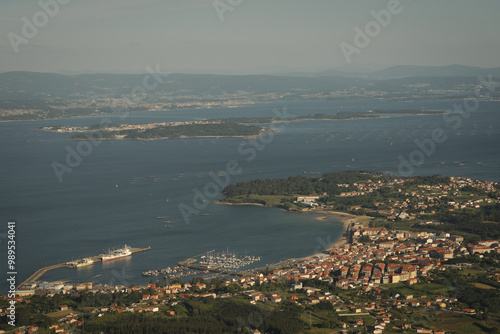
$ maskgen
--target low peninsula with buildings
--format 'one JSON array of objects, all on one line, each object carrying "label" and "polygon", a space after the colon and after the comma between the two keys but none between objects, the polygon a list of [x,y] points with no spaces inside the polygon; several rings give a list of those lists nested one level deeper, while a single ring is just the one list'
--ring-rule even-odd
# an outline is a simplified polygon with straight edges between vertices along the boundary
[{"label": "low peninsula with buildings", "polygon": [[244,124],[235,121],[215,120],[206,120],[204,121],[191,121],[137,124],[98,124],[87,127],[59,126],[45,126],[40,128],[40,130],[61,133],[74,133],[71,138],[74,140],[88,140],[121,139],[150,140],[174,138],[215,137],[253,137],[267,133],[271,131],[270,129],[255,125],[249,124]]},{"label": "low peninsula with buildings", "polygon": [[319,113],[312,115],[298,116],[281,118],[263,117],[241,117],[221,119],[212,119],[187,121],[129,124],[113,124],[109,122],[87,126],[74,126],[56,125],[42,126],[38,130],[60,133],[73,133],[71,139],[79,140],[125,139],[148,140],[175,138],[212,137],[254,137],[277,131],[270,127],[265,127],[261,125],[294,121],[318,120],[341,121],[359,119],[381,118],[390,115],[432,115],[444,113],[440,111],[404,110],[371,110],[366,112],[338,112],[333,114]]}]

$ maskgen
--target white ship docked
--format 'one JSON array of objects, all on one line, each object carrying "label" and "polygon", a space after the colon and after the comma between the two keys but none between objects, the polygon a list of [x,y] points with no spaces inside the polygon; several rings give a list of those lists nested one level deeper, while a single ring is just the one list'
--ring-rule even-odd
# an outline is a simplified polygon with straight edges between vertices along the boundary
[{"label": "white ship docked", "polygon": [[131,255],[132,254],[131,249],[129,246],[125,245],[123,248],[115,250],[109,251],[108,253],[104,254],[101,255],[101,260],[104,262],[118,259],[126,257]]}]

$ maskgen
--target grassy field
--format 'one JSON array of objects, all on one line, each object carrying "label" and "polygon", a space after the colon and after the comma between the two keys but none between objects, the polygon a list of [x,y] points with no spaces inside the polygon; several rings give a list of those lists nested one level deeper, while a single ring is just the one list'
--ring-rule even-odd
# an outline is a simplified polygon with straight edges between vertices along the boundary
[{"label": "grassy field", "polygon": [[419,283],[409,286],[403,283],[397,283],[395,284],[383,284],[382,287],[384,289],[389,289],[397,291],[401,295],[412,295],[416,298],[423,296],[432,297],[430,296],[440,295],[450,290],[453,290],[453,287],[441,284],[431,283]]},{"label": "grassy field", "polygon": [[481,322],[474,318],[469,316],[448,312],[437,313],[437,320],[429,324],[430,327],[435,328],[443,329],[447,332],[452,332],[458,334],[481,333],[489,333],[493,328],[485,322]]},{"label": "grassy field", "polygon": [[51,313],[49,313],[46,315],[52,318],[61,318],[71,313],[73,313],[77,314],[79,313],[73,310],[69,309],[68,310],[55,312]]},{"label": "grassy field", "polygon": [[469,276],[467,275],[475,276],[480,273],[481,273],[480,271],[473,269],[462,269],[458,271],[458,275],[459,274],[463,276]]},{"label": "grassy field", "polygon": [[474,286],[481,289],[495,289],[497,288],[481,283],[470,283]]},{"label": "grassy field", "polygon": [[441,294],[447,291],[452,290],[453,290],[453,287],[451,286],[441,284],[431,283],[419,283],[412,285],[410,288],[413,290],[421,292],[424,294]]}]

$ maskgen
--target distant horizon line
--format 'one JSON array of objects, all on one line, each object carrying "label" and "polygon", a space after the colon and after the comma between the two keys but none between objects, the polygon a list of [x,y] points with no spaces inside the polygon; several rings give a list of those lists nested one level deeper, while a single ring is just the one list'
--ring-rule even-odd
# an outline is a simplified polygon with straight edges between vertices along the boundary
[{"label": "distant horizon line", "polygon": [[[250,76],[255,75],[270,75],[275,76],[295,74],[311,75],[318,74],[322,74],[326,72],[334,72],[350,74],[370,74],[393,68],[448,68],[453,67],[485,70],[492,69],[499,69],[500,65],[491,67],[474,66],[457,64],[452,64],[448,65],[396,65],[383,67],[382,64],[379,69],[351,69],[343,67],[333,67],[321,70],[293,69],[285,70],[255,71],[255,73],[248,71],[226,70],[222,69],[216,70],[189,70],[185,69],[173,71],[167,71],[164,73],[175,74],[212,75],[225,75],[229,76],[234,75],[246,75]],[[72,75],[101,74],[130,75],[137,75],[146,74],[146,71],[132,71],[110,70],[66,70],[53,71],[21,70],[0,70],[0,73],[6,73],[21,72],[47,74]]]}]

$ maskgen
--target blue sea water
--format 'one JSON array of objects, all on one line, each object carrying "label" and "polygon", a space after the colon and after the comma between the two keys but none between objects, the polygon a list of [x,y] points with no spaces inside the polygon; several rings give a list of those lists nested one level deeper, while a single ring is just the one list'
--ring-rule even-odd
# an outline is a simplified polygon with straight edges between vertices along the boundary
[{"label": "blue sea water", "polygon": [[[500,102],[481,101],[479,108],[467,118],[461,117],[461,128],[453,129],[457,122],[446,121],[442,115],[417,116],[391,116],[387,118],[337,121],[308,121],[283,123],[283,131],[258,143],[254,160],[250,150],[250,141],[239,138],[201,138],[148,141],[111,140],[92,147],[90,152],[71,172],[62,175],[62,183],[56,177],[52,165],[54,161],[64,164],[69,150],[77,150],[81,142],[68,140],[71,135],[39,131],[37,127],[58,124],[81,126],[96,124],[107,116],[114,122],[135,123],[156,122],[242,116],[263,117],[273,116],[273,108],[295,115],[378,109],[408,109],[447,110],[455,101],[386,102],[367,100],[347,101],[317,101],[251,105],[239,108],[166,111],[129,114],[123,121],[115,115],[46,121],[0,123],[0,247],[6,246],[7,221],[16,220],[16,278],[19,283],[40,267],[100,253],[109,248],[128,244],[134,247],[151,247],[150,251],[135,254],[128,258],[76,270],[58,269],[43,275],[44,280],[92,281],[115,284],[140,284],[150,280],[139,275],[143,271],[176,265],[176,261],[210,250],[223,251],[228,247],[232,252],[262,256],[259,266],[291,257],[307,256],[338,239],[342,233],[342,223],[335,216],[320,222],[315,214],[296,214],[274,209],[251,206],[222,206],[209,201],[201,204],[206,207],[186,221],[178,208],[182,204],[193,206],[194,195],[213,181],[209,173],[222,174],[228,161],[237,161],[242,173],[230,176],[230,183],[260,178],[273,178],[358,169],[397,173],[401,157],[409,161],[413,152],[420,150],[414,140],[427,141],[435,129],[443,129],[448,139],[436,145],[433,154],[423,155],[422,165],[414,166],[413,175],[443,175],[468,177],[499,181],[500,133],[499,128]],[[172,228],[166,229],[159,215],[172,222]],[[1,262],[7,274],[7,252]],[[0,287],[2,292],[8,289],[4,279]]]}]

